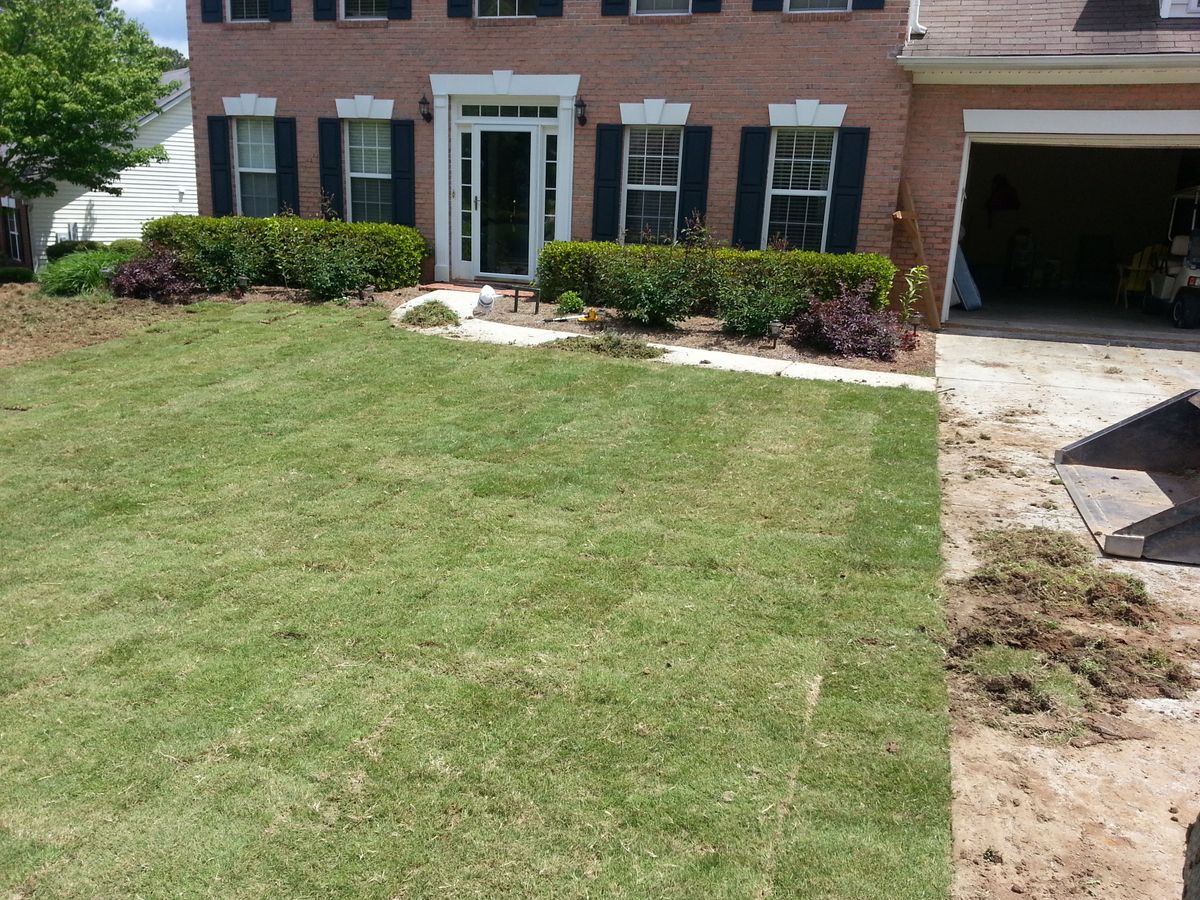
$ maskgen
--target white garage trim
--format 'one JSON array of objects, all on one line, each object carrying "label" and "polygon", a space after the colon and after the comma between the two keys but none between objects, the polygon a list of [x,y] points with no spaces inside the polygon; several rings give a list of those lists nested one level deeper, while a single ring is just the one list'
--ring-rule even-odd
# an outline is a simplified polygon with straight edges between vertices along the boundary
[{"label": "white garage trim", "polygon": [[961,235],[962,215],[972,147],[976,143],[1031,145],[1070,147],[1103,147],[1145,149],[1179,147],[1200,148],[1200,110],[979,110],[963,109],[965,137],[963,147],[942,309],[942,322],[948,319],[953,297],[953,274],[956,251]]}]

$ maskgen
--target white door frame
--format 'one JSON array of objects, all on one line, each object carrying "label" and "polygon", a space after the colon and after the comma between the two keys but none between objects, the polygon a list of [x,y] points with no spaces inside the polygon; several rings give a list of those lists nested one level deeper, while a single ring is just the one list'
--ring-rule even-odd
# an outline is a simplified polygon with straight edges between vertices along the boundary
[{"label": "white door frame", "polygon": [[960,235],[972,146],[976,143],[1014,144],[1077,147],[1119,147],[1139,149],[1200,147],[1200,110],[1105,110],[963,109],[963,117],[965,134],[942,306],[942,322],[948,320],[953,297],[953,272]]},{"label": "white door frame", "polygon": [[[455,125],[454,158],[455,177],[452,192],[453,207],[462,210],[458,202],[461,195],[461,138],[464,133],[472,134],[471,178],[471,218],[472,252],[470,260],[461,256],[461,217],[455,217],[451,226],[452,252],[451,276],[464,279],[493,278],[518,281],[532,280],[538,253],[543,243],[544,211],[545,133],[553,133],[553,129],[532,123],[497,120],[493,122],[474,121]],[[508,132],[529,134],[530,140],[528,255],[526,276],[484,271],[482,267],[482,216],[484,200],[481,195],[482,159],[482,135],[486,132]]]},{"label": "white door frame", "polygon": [[[433,94],[434,162],[434,224],[435,278],[442,281],[450,279],[453,255],[452,238],[452,183],[451,164],[456,151],[452,150],[452,137],[455,133],[452,97],[493,98],[490,102],[503,103],[512,97],[540,97],[557,98],[557,164],[555,240],[571,240],[571,224],[575,115],[574,105],[580,82],[580,75],[520,75],[508,70],[496,70],[489,74],[471,75],[434,74],[429,77]],[[539,157],[543,152],[543,143],[533,149]],[[540,209],[542,199],[534,205]]]}]

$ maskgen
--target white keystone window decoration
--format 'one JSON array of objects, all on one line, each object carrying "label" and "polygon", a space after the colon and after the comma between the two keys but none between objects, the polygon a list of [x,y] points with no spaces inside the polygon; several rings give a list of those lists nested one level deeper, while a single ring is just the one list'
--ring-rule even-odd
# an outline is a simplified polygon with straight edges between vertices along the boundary
[{"label": "white keystone window decoration", "polygon": [[228,21],[267,21],[269,17],[269,0],[228,0]]},{"label": "white keystone window decoration", "polygon": [[625,181],[623,195],[623,234],[627,243],[660,243],[672,240],[675,234],[679,188],[682,127],[668,126],[638,126],[625,128]]},{"label": "white keystone window decoration", "polygon": [[388,0],[343,0],[343,19],[385,19],[388,15]]},{"label": "white keystone window decoration", "polygon": [[849,10],[849,0],[788,0],[787,8],[789,12],[840,12]]},{"label": "white keystone window decoration", "polygon": [[392,156],[390,123],[382,121],[351,121],[346,123],[350,221],[361,222],[392,222]]},{"label": "white keystone window decoration", "polygon": [[768,174],[769,196],[764,225],[763,245],[784,244],[790,249],[821,251],[824,246],[837,131],[829,129],[778,128],[774,130],[770,170]]},{"label": "white keystone window decoration", "polygon": [[656,15],[687,14],[691,12],[691,0],[635,0],[633,12],[638,15]]},{"label": "white keystone window decoration", "polygon": [[235,163],[237,174],[238,204],[239,215],[255,217],[270,217],[279,212],[273,119],[244,118],[236,120]]},{"label": "white keystone window decoration", "polygon": [[478,0],[477,17],[486,18],[532,17],[536,15],[536,0]]}]

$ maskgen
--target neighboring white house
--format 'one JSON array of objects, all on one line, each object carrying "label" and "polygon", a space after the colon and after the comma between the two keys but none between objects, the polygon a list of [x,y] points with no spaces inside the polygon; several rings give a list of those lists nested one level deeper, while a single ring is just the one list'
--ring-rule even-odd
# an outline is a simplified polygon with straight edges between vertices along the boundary
[{"label": "neighboring white house", "polygon": [[190,77],[188,68],[165,73],[163,81],[181,83],[180,88],[159,101],[159,109],[139,122],[136,147],[161,145],[169,157],[166,161],[124,170],[115,184],[122,190],[120,195],[84,190],[77,186],[64,183],[54,196],[33,200],[29,205],[29,237],[36,266],[45,265],[45,247],[59,241],[73,239],[109,242],[117,239],[140,238],[142,225],[147,221],[171,214],[198,214]]}]

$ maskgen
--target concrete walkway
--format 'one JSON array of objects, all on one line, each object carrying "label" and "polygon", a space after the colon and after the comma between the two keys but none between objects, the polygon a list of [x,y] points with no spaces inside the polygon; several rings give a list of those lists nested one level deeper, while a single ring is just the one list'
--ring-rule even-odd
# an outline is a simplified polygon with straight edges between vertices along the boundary
[{"label": "concrete walkway", "polygon": [[[930,377],[838,367],[657,343],[650,344],[668,351],[659,362],[805,380],[815,380],[859,384],[878,387],[902,387],[920,391],[934,391],[936,381]],[[535,346],[575,336],[566,332],[507,324],[476,317],[477,293],[438,288],[395,309],[391,316],[392,323],[398,325],[406,310],[427,302],[440,301],[453,310],[461,320],[460,326],[426,330],[458,339],[521,346]]]}]

